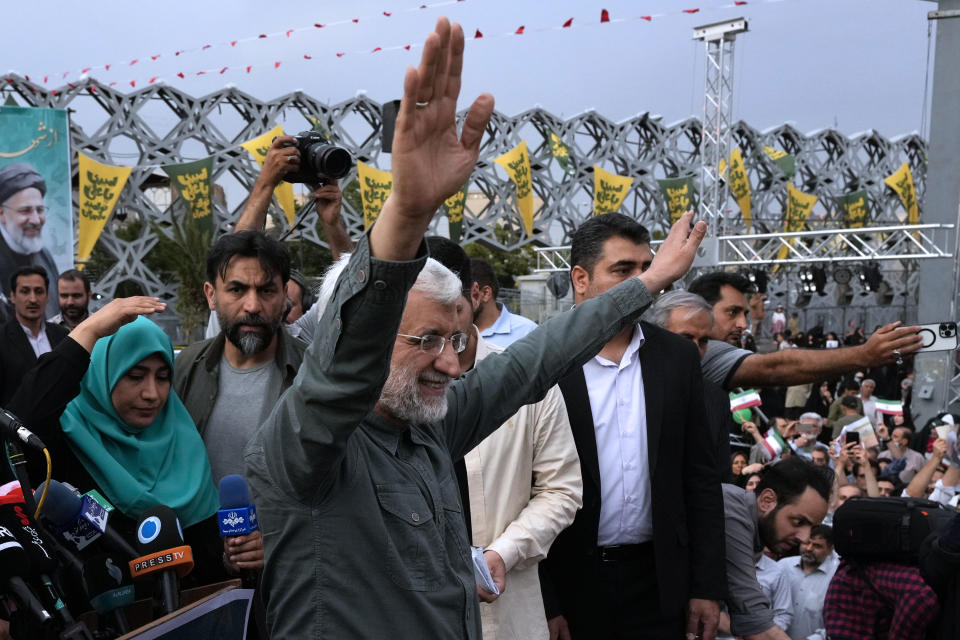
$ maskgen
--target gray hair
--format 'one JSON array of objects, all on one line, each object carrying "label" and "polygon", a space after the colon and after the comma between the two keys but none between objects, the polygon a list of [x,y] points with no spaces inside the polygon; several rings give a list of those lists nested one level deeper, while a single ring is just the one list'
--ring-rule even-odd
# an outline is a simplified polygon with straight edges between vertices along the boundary
[{"label": "gray hair", "polygon": [[816,420],[819,426],[823,427],[823,417],[819,414],[815,412],[805,412],[799,417],[799,421],[808,420]]},{"label": "gray hair", "polygon": [[[428,258],[412,288],[423,293],[427,297],[433,301],[446,306],[454,305],[463,294],[458,276],[433,258]],[[324,274],[317,296],[318,317],[322,316],[333,296],[338,280],[349,262],[351,254],[345,252],[335,263],[330,266]]]},{"label": "gray hair", "polygon": [[704,311],[713,321],[712,308],[702,296],[683,290],[667,292],[658,298],[645,315],[646,319],[653,324],[665,329],[668,328],[671,312],[676,309],[690,309],[683,319],[689,318]]}]

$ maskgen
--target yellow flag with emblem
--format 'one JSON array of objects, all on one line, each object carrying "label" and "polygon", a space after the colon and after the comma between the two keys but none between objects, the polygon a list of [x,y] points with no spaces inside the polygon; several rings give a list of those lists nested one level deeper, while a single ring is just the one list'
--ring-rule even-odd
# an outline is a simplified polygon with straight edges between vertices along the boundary
[{"label": "yellow flag with emblem", "polygon": [[370,227],[380,214],[385,201],[392,190],[393,184],[392,174],[375,168],[358,161],[357,165],[365,229]]},{"label": "yellow flag with emblem", "polygon": [[[261,168],[264,163],[267,154],[275,137],[285,135],[281,126],[278,125],[271,130],[256,138],[241,144],[254,158]],[[292,183],[283,181],[275,188],[274,193],[280,206],[284,213],[289,225],[293,227],[296,210]]]},{"label": "yellow flag with emblem", "polygon": [[908,165],[905,161],[900,168],[892,175],[884,179],[885,183],[897,193],[907,214],[908,224],[914,225],[919,223],[919,210],[912,175]]},{"label": "yellow flag with emblem", "polygon": [[615,212],[620,208],[634,181],[632,177],[622,176],[605,171],[598,165],[594,165],[594,215],[598,215]]},{"label": "yellow flag with emblem", "polygon": [[[803,230],[806,223],[818,198],[816,195],[808,194],[800,191],[790,183],[787,183],[787,206],[784,223],[784,231],[789,233]],[[782,246],[777,255],[778,260],[786,259],[789,255],[790,251],[788,246]],[[788,243],[791,247],[796,239],[788,239]]]},{"label": "yellow flag with emblem", "polygon": [[517,201],[524,227],[528,235],[533,235],[533,211],[534,205],[531,178],[530,158],[527,146],[525,141],[521,141],[514,149],[494,159],[494,161],[506,171],[516,187]]},{"label": "yellow flag with emblem", "polygon": [[132,171],[132,167],[118,167],[102,164],[78,151],[79,188],[78,193],[78,240],[77,259],[81,264],[88,259],[106,223],[114,209],[121,193]]}]

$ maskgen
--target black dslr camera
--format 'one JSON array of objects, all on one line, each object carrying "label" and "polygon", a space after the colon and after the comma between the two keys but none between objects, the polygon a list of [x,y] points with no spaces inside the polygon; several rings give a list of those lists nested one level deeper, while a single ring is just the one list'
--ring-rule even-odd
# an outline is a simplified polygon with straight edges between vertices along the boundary
[{"label": "black dslr camera", "polygon": [[285,181],[292,183],[301,183],[316,186],[330,179],[338,179],[346,175],[354,164],[348,151],[343,148],[330,143],[320,134],[314,131],[304,131],[294,136],[296,141],[295,145],[300,152],[301,160],[299,170],[286,174]]}]

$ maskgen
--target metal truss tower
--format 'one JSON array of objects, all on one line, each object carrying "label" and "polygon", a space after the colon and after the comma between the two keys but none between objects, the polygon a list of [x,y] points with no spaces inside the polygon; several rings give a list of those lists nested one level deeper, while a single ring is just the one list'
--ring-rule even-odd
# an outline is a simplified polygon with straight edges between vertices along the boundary
[{"label": "metal truss tower", "polygon": [[704,41],[706,56],[703,127],[700,146],[701,170],[700,209],[708,220],[711,237],[717,237],[726,232],[723,215],[728,196],[727,183],[720,178],[720,161],[726,161],[729,153],[732,123],[734,46],[736,35],[748,31],[748,25],[744,18],[730,20],[699,26],[694,29],[694,39]]}]

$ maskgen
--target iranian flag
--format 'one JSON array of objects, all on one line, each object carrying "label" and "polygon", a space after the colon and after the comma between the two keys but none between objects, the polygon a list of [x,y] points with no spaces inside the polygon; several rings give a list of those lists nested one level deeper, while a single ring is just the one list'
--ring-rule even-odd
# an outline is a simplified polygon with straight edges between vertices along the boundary
[{"label": "iranian flag", "polygon": [[755,389],[750,389],[737,393],[729,393],[731,412],[760,405],[762,404],[759,394]]},{"label": "iranian flag", "polygon": [[901,415],[903,414],[903,409],[902,402],[898,400],[888,400],[877,398],[875,400],[876,410],[880,413],[886,414]]},{"label": "iranian flag", "polygon": [[771,428],[767,433],[765,438],[762,443],[764,447],[773,459],[775,459],[787,448],[787,444],[776,430],[775,428]]}]

